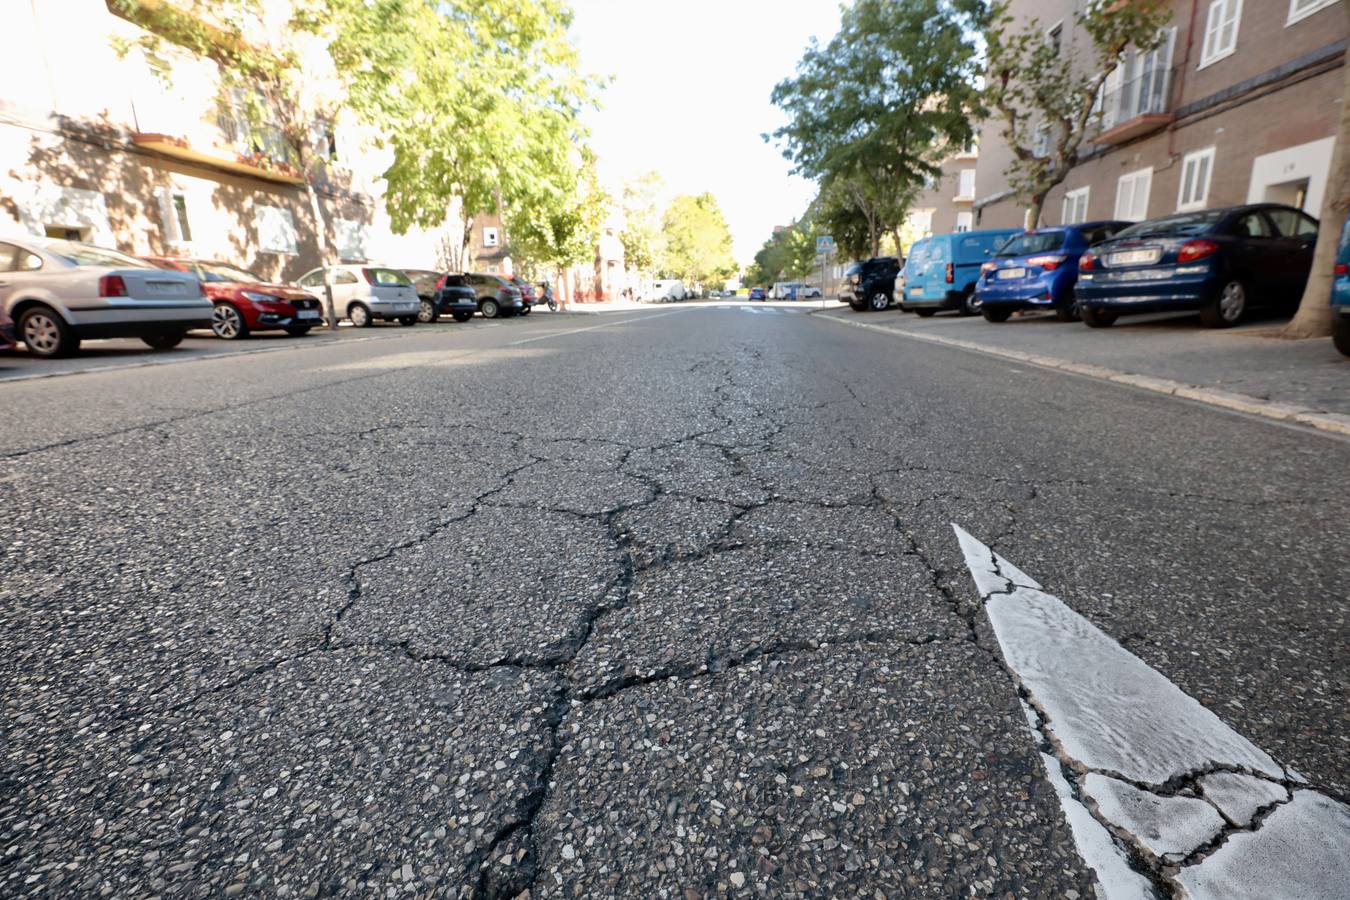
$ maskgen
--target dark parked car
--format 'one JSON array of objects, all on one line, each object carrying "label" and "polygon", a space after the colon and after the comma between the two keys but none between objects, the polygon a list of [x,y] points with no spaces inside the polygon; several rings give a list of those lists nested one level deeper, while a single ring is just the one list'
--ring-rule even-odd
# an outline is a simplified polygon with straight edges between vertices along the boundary
[{"label": "dark parked car", "polygon": [[513,276],[509,280],[521,293],[523,307],[520,312],[521,315],[528,315],[537,301],[537,293],[534,285],[517,276]]},{"label": "dark parked car", "polygon": [[850,304],[855,311],[883,310],[894,304],[896,279],[901,269],[901,261],[895,257],[877,257],[852,264],[844,273],[845,278],[838,300]]},{"label": "dark parked car", "polygon": [[197,259],[169,257],[145,257],[146,261],[161,268],[195,275],[203,284],[207,295],[213,303],[212,330],[217,337],[227,340],[245,339],[252,331],[281,330],[294,337],[302,336],[324,321],[320,299],[310,292],[294,287],[269,282],[257,275],[225,263]]},{"label": "dark parked car", "polygon": [[1078,280],[1078,259],[1091,245],[1107,240],[1132,223],[1112,221],[1102,221],[1036,229],[1016,236],[996,252],[993,259],[983,264],[974,294],[984,318],[991,322],[1004,322],[1018,309],[1053,309],[1060,321],[1075,321],[1079,317],[1073,290]]},{"label": "dark parked car", "polygon": [[765,301],[767,296],[764,288],[760,287],[753,287],[749,289],[747,300],[752,301],[758,300]]},{"label": "dark parked car", "polygon": [[467,284],[475,293],[478,311],[486,318],[506,317],[519,313],[525,306],[519,289],[503,276],[492,274],[471,273],[464,276]]},{"label": "dark parked car", "polygon": [[468,321],[478,309],[478,300],[474,290],[469,284],[465,275],[446,274],[441,280],[434,297],[434,305],[438,315],[443,314],[451,315],[457,323]]},{"label": "dark parked car", "polygon": [[418,321],[423,324],[434,322],[439,318],[440,312],[435,308],[434,299],[444,277],[444,273],[432,270],[427,270],[406,268],[401,270],[408,276],[419,298],[419,304]]},{"label": "dark parked car", "polygon": [[1331,302],[1333,314],[1333,341],[1336,348],[1344,355],[1350,356],[1350,219],[1347,219],[1341,235],[1334,270]]},{"label": "dark parked car", "polygon": [[1084,322],[1092,327],[1109,327],[1121,314],[1174,310],[1198,310],[1204,326],[1227,327],[1237,323],[1248,309],[1258,306],[1296,306],[1308,278],[1319,222],[1292,206],[1257,204],[1176,214],[1136,224],[1081,256],[1076,291]]},{"label": "dark parked car", "polygon": [[14,348],[17,340],[16,333],[13,320],[5,313],[3,309],[0,309],[0,351],[10,350]]}]

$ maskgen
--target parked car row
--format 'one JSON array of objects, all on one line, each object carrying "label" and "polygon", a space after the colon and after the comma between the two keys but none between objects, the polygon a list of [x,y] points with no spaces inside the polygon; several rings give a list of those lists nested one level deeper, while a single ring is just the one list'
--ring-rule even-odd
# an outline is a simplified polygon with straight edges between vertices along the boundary
[{"label": "parked car row", "polygon": [[[859,311],[886,309],[898,301],[900,308],[926,317],[946,308],[1001,324],[1021,309],[1053,310],[1061,321],[1081,321],[1093,328],[1110,327],[1121,315],[1166,311],[1196,311],[1206,327],[1230,327],[1256,307],[1296,309],[1307,284],[1318,234],[1318,221],[1298,209],[1278,204],[1251,204],[1235,207],[1180,213],[1137,223],[1102,221],[1034,229],[990,229],[929,237],[915,242],[903,267],[895,257],[880,257],[856,263],[845,272],[847,283],[839,298]],[[1350,229],[1342,234],[1334,275],[1332,302],[1336,347],[1350,356]]]},{"label": "parked car row", "polygon": [[52,357],[74,354],[86,338],[138,337],[156,350],[177,346],[189,330],[209,328],[220,339],[238,340],[260,331],[283,331],[296,338],[327,322],[323,298],[326,278],[332,285],[335,315],[361,328],[385,320],[407,326],[436,321],[442,314],[464,323],[477,312],[487,318],[530,313],[536,297],[535,287],[522,279],[492,274],[462,274],[369,265],[340,265],[311,270],[291,285],[276,283],[228,263],[192,258],[155,256],[142,258],[80,242],[36,237],[0,239],[0,350],[10,349],[20,340],[35,356]]}]

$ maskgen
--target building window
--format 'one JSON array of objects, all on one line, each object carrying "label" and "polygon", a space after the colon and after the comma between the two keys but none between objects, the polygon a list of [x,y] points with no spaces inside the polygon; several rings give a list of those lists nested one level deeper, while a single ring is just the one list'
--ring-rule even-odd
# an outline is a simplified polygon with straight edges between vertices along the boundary
[{"label": "building window", "polygon": [[1118,181],[1115,209],[1115,218],[1130,221],[1141,221],[1147,218],[1147,212],[1151,187],[1152,167],[1124,175]]},{"label": "building window", "polygon": [[1046,42],[1052,51],[1058,54],[1062,51],[1063,27],[1062,20],[1046,31]]},{"label": "building window", "polygon": [[499,246],[499,230],[495,227],[483,227],[482,232],[483,246],[486,248],[494,248]]},{"label": "building window", "polygon": [[1198,68],[1203,68],[1234,53],[1236,48],[1241,14],[1242,0],[1211,0],[1209,7],[1201,58]]},{"label": "building window", "polygon": [[1206,204],[1212,176],[1215,148],[1211,148],[1187,154],[1183,160],[1177,207],[1178,211],[1190,211],[1204,208]]},{"label": "building window", "polygon": [[911,211],[906,218],[910,228],[920,237],[926,237],[932,234],[932,222],[935,210],[929,209]]},{"label": "building window", "polygon": [[1062,206],[1062,224],[1075,224],[1085,222],[1087,218],[1088,204],[1090,193],[1090,187],[1084,187],[1066,192]]},{"label": "building window", "polygon": [[259,238],[259,249],[263,252],[294,254],[298,253],[298,240],[293,217],[290,210],[261,204],[255,207],[255,223]]},{"label": "building window", "polygon": [[332,123],[324,119],[316,119],[311,127],[311,141],[313,152],[317,158],[332,161],[338,161],[338,148],[336,136]]},{"label": "building window", "polygon": [[971,231],[973,226],[973,213],[967,211],[957,212],[955,232],[959,233]]},{"label": "building window", "polygon": [[1034,144],[1032,150],[1034,156],[1038,158],[1046,158],[1050,156],[1051,138],[1050,129],[1048,125],[1041,125],[1036,129]]},{"label": "building window", "polygon": [[959,176],[958,199],[974,199],[975,193],[975,187],[976,171],[972,169],[959,171]]},{"label": "building window", "polygon": [[1290,8],[1286,26],[1294,24],[1320,10],[1327,8],[1336,4],[1337,0],[1290,0]]},{"label": "building window", "polygon": [[343,219],[334,219],[334,228],[337,248],[340,259],[345,262],[364,262],[368,259],[367,250],[368,228],[363,222]]},{"label": "building window", "polygon": [[158,194],[164,238],[166,243],[172,245],[188,245],[193,241],[188,210],[187,198],[184,192],[170,188],[159,188]]}]

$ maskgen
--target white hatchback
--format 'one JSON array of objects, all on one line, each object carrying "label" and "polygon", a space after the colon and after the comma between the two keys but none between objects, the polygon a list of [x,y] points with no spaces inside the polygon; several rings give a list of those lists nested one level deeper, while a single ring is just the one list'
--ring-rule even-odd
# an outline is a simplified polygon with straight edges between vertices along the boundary
[{"label": "white hatchback", "polygon": [[[420,306],[420,299],[412,282],[403,271],[386,267],[357,265],[337,265],[327,269],[332,272],[334,308],[337,318],[348,318],[356,327],[368,327],[377,319],[390,321],[395,320],[406,326],[416,325]],[[319,268],[305,274],[296,283],[323,298],[325,269]]]},{"label": "white hatchback", "polygon": [[196,276],[163,270],[137,258],[113,250],[73,241],[35,237],[0,238],[0,306],[15,322],[17,335],[37,357],[58,357],[76,352],[82,339],[138,337],[157,351],[179,345],[189,328],[210,328],[213,306]]}]

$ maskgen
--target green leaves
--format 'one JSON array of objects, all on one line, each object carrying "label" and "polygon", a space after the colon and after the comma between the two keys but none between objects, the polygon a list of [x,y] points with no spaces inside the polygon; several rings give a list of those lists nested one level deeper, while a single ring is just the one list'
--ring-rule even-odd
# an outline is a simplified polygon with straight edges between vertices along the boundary
[{"label": "green leaves", "polygon": [[660,263],[661,269],[675,277],[698,283],[710,283],[732,277],[737,269],[732,253],[732,241],[730,231],[719,205],[712,193],[676,196],[666,211],[663,220],[664,251]]}]

